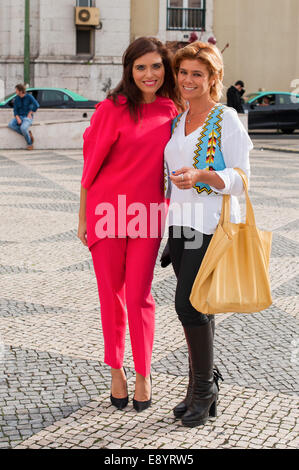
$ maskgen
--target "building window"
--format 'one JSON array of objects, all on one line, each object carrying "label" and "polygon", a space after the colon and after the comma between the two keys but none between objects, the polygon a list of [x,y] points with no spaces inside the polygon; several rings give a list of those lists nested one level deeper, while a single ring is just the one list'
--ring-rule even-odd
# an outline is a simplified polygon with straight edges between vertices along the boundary
[{"label": "building window", "polygon": [[92,7],[93,0],[76,0],[76,6],[79,7]]},{"label": "building window", "polygon": [[86,55],[90,56],[93,55],[93,29],[91,28],[77,27],[76,30],[76,54],[79,55]]},{"label": "building window", "polygon": [[205,26],[206,0],[168,0],[167,9],[167,30],[204,30]]}]

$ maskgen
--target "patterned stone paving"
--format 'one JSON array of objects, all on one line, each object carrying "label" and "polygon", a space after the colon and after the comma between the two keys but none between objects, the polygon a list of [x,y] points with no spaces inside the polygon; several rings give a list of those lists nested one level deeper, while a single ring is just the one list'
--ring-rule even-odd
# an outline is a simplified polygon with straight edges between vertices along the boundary
[{"label": "patterned stone paving", "polygon": [[[162,270],[156,262],[153,292],[156,302],[156,333],[152,367],[153,383],[153,405],[142,414],[135,413],[131,401],[122,413],[109,404],[110,372],[103,362],[103,344],[97,288],[90,253],[76,238],[82,154],[78,151],[35,151],[29,154],[22,151],[2,151],[0,157],[0,247],[0,448],[79,448],[136,449],[251,448],[298,448],[298,377],[299,345],[298,326],[299,230],[297,181],[299,166],[297,155],[284,153],[254,150],[251,155],[252,175],[250,190],[258,227],[273,231],[273,244],[270,267],[273,305],[263,312],[251,315],[229,314],[216,316],[215,361],[226,379],[221,385],[217,419],[199,428],[187,429],[174,419],[171,410],[184,394],[187,381],[187,353],[182,330],[173,308],[175,278],[171,267]],[[127,331],[126,362],[130,397],[134,391],[134,370]]]}]

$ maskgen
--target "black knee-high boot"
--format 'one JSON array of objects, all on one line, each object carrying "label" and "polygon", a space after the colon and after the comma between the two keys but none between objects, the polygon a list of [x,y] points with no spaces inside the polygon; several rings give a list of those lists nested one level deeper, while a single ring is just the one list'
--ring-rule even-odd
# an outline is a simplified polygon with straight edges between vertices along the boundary
[{"label": "black knee-high boot", "polygon": [[192,370],[192,390],[190,403],[186,412],[182,417],[182,421],[183,425],[191,427],[197,426],[203,424],[211,417],[216,417],[217,413],[217,408],[218,388],[215,382],[213,372],[213,335],[212,322],[211,321],[201,326],[196,326],[184,327]]},{"label": "black knee-high boot", "polygon": [[213,335],[213,340],[215,336],[215,315],[209,315],[210,320],[211,324],[212,331]]},{"label": "black knee-high boot", "polygon": [[[176,406],[173,409],[174,416],[177,418],[181,418],[187,410],[190,405],[191,401],[192,387],[192,371],[190,358],[188,353],[189,365],[189,381],[185,398]],[[218,369],[217,366],[214,366],[213,375],[214,373],[214,379],[216,383],[218,390],[219,390],[218,380],[221,379],[223,382],[223,378]],[[211,315],[210,318],[211,325],[213,336],[214,339],[215,331],[215,319],[214,315]]]}]

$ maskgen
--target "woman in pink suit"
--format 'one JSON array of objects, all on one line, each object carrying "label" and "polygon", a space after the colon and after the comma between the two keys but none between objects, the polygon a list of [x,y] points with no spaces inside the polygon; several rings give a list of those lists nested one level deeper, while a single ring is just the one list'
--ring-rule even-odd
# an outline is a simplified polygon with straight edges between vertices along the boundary
[{"label": "woman in pink suit", "polygon": [[170,137],[172,119],[178,114],[173,101],[177,102],[175,81],[167,49],[157,39],[144,37],[136,40],[128,47],[123,57],[123,76],[121,82],[97,108],[85,133],[83,150],[84,164],[81,187],[78,236],[91,252],[98,285],[105,350],[104,362],[111,367],[112,382],[111,387],[111,403],[120,410],[128,404],[127,382],[123,362],[125,344],[126,316],[128,316],[131,343],[136,375],[135,392],[133,404],[137,412],[151,405],[151,359],[154,335],[155,307],[151,291],[154,267],[163,231],[163,220],[166,210],[163,191],[163,151]]}]

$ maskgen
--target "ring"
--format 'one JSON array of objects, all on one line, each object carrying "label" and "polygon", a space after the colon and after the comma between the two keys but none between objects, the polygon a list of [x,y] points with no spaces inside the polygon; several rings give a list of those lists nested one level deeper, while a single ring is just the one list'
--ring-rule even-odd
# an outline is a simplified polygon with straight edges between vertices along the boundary
[{"label": "ring", "polygon": [[184,174],[181,174],[181,179],[184,180]]}]

